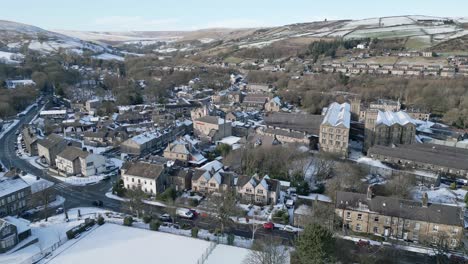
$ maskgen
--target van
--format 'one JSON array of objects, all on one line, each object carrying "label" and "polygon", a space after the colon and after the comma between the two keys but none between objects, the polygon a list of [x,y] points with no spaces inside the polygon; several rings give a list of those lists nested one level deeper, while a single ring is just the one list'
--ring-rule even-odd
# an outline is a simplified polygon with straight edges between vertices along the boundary
[{"label": "van", "polygon": [[177,216],[181,217],[182,218],[191,219],[193,218],[193,214],[189,209],[183,208],[177,208],[176,212]]}]

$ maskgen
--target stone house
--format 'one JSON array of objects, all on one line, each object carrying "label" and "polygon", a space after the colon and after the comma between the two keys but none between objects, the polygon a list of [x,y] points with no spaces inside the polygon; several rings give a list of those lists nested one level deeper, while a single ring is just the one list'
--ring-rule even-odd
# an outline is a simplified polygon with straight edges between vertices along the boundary
[{"label": "stone house", "polygon": [[124,165],[121,170],[121,178],[124,182],[124,187],[127,189],[139,189],[147,194],[154,195],[164,192],[164,191],[168,185],[168,171],[166,166],[161,164],[155,164],[144,162],[132,162]]},{"label": "stone house", "polygon": [[279,198],[280,192],[280,183],[278,180],[270,179],[268,175],[265,175],[262,179],[257,175],[252,176],[239,176],[237,182],[237,194],[243,203],[248,203],[264,205],[272,205],[276,204]]},{"label": "stone house", "polygon": [[336,195],[335,210],[336,215],[343,221],[343,227],[357,234],[370,234],[378,236],[404,240],[410,242],[429,245],[443,243],[449,248],[454,249],[460,246],[463,235],[463,213],[461,208],[454,206],[428,203],[427,193],[423,198],[422,202],[379,196],[375,196],[370,185],[366,194],[339,191]]},{"label": "stone house", "polygon": [[57,154],[61,152],[67,145],[67,141],[62,137],[56,134],[52,134],[47,137],[43,139],[38,140],[37,146],[38,148],[38,156],[44,159],[44,161],[48,164],[52,166],[55,166],[55,162]]}]

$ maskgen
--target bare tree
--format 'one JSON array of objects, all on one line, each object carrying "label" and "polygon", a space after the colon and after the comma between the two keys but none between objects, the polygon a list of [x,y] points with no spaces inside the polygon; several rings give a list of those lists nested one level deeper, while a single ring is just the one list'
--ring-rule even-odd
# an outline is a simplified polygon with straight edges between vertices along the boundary
[{"label": "bare tree", "polygon": [[210,196],[210,200],[208,203],[209,209],[211,209],[211,217],[214,223],[218,225],[223,234],[225,230],[232,222],[231,217],[239,215],[239,209],[236,204],[236,196],[235,191],[232,187],[220,193],[215,193]]},{"label": "bare tree", "polygon": [[281,245],[280,239],[271,235],[264,238],[255,240],[253,245],[249,253],[242,263],[246,264],[280,264],[287,263],[288,256],[288,252],[285,247]]},{"label": "bare tree", "polygon": [[137,217],[140,217],[141,213],[145,212],[144,211],[144,204],[142,200],[144,199],[145,195],[145,194],[142,190],[138,189],[133,189],[135,190],[127,190],[126,195],[128,199],[129,200],[124,203],[123,202],[124,209],[127,209],[136,214]]},{"label": "bare tree", "polygon": [[[335,165],[335,161],[334,156],[325,153],[321,153],[314,157],[313,164],[314,171],[313,172],[316,181],[323,181],[328,179],[332,176],[332,172]],[[315,184],[312,181],[311,184]]]},{"label": "bare tree", "polygon": [[252,240],[256,239],[255,238],[255,234],[257,230],[261,227],[261,222],[259,221],[258,212],[256,211],[254,211],[254,214],[251,220],[250,219],[248,225],[250,230],[252,233]]}]

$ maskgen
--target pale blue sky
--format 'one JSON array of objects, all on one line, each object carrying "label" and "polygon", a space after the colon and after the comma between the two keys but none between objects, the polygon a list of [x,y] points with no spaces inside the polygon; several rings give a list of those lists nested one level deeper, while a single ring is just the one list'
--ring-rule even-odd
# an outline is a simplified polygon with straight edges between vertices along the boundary
[{"label": "pale blue sky", "polygon": [[84,0],[71,1],[67,0],[0,0],[0,19],[15,21],[38,26],[47,29],[87,30],[106,31],[149,30],[188,30],[213,27],[247,27],[270,26],[327,19],[352,19],[411,14],[455,17],[468,16],[468,1],[464,0],[316,0],[232,0],[228,1],[220,0]]}]

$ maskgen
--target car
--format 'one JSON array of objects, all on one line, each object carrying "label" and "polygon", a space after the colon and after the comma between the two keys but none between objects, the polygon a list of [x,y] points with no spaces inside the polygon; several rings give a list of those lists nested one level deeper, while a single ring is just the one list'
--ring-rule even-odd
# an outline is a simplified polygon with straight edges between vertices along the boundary
[{"label": "car", "polygon": [[26,218],[31,216],[32,214],[30,212],[26,211],[20,214],[22,215],[19,215],[23,218]]},{"label": "car", "polygon": [[292,199],[288,199],[285,204],[287,208],[294,208],[294,200]]},{"label": "car", "polygon": [[194,216],[192,212],[188,209],[182,208],[177,208],[176,213],[179,217],[188,219],[192,219]]},{"label": "car", "polygon": [[99,207],[103,206],[103,202],[100,200],[96,200],[92,202],[92,205],[95,206],[99,206]]},{"label": "car", "polygon": [[267,230],[273,230],[274,228],[274,223],[272,222],[267,222],[263,224],[263,228]]},{"label": "car", "polygon": [[168,214],[164,214],[159,216],[159,220],[163,222],[171,222],[172,220],[171,216]]},{"label": "car", "polygon": [[283,231],[294,233],[297,233],[297,230],[293,227],[289,225],[286,225],[280,229]]},{"label": "car", "polygon": [[64,212],[64,208],[62,207],[60,207],[56,209],[55,212],[56,214],[60,214]]},{"label": "car", "polygon": [[191,209],[189,210],[193,215],[193,217],[197,217],[199,214],[195,209]]},{"label": "car", "polygon": [[366,240],[358,239],[360,240],[356,242],[356,245],[362,247],[369,246],[370,244],[370,242]]}]

